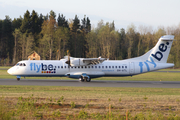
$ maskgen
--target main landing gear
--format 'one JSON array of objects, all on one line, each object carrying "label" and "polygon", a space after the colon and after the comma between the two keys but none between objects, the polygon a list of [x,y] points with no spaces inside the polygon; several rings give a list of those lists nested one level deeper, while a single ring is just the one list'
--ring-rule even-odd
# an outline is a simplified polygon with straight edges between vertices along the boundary
[{"label": "main landing gear", "polygon": [[80,82],[85,82],[83,81],[87,82],[90,82],[91,80],[92,79],[88,76],[84,77],[82,75],[79,79]]}]

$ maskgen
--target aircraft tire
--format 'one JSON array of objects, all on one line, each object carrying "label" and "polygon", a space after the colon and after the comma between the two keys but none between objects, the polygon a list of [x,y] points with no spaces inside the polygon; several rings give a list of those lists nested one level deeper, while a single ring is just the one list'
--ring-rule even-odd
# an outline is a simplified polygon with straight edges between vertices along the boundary
[{"label": "aircraft tire", "polygon": [[21,80],[19,79],[21,78],[17,78],[17,81]]},{"label": "aircraft tire", "polygon": [[87,78],[86,81],[86,82],[90,82],[91,80],[91,78]]}]

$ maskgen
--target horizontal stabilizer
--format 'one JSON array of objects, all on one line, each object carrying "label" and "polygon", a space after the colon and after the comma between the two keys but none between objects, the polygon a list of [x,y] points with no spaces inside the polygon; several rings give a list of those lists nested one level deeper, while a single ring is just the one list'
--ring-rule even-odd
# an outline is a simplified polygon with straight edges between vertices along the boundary
[{"label": "horizontal stabilizer", "polygon": [[174,40],[174,36],[172,35],[167,35],[163,36],[159,39],[165,41]]}]

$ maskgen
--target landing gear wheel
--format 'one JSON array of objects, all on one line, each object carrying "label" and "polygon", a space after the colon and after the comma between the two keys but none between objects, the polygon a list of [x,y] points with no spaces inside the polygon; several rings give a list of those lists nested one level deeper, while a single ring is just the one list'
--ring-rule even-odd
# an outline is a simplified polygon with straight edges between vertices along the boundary
[{"label": "landing gear wheel", "polygon": [[79,79],[80,82],[84,82],[84,78],[83,80],[82,75]]},{"label": "landing gear wheel", "polygon": [[86,82],[90,82],[91,80],[91,78],[86,78]]},{"label": "landing gear wheel", "polygon": [[17,78],[17,81],[21,80],[19,79],[21,78]]}]

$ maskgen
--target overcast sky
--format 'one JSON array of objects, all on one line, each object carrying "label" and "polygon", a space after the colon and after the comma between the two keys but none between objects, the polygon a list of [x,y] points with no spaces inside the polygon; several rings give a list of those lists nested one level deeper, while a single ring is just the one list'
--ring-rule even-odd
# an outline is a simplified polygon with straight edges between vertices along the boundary
[{"label": "overcast sky", "polygon": [[29,9],[30,13],[34,10],[39,14],[41,13],[45,15],[51,11],[49,10],[53,10],[57,16],[59,13],[65,15],[67,20],[69,18],[73,19],[77,13],[78,19],[82,19],[85,15],[90,18],[92,26],[96,26],[98,22],[102,19],[105,22],[111,22],[114,20],[116,28],[117,29],[125,28],[126,29],[128,25],[132,24],[133,23],[137,28],[139,25],[152,26],[153,28],[157,28],[159,26],[163,26],[167,27],[168,26],[179,25],[180,21],[180,0],[0,0],[0,19],[4,19],[7,14],[11,19],[18,18],[22,15],[22,18],[27,9],[28,11]]}]

